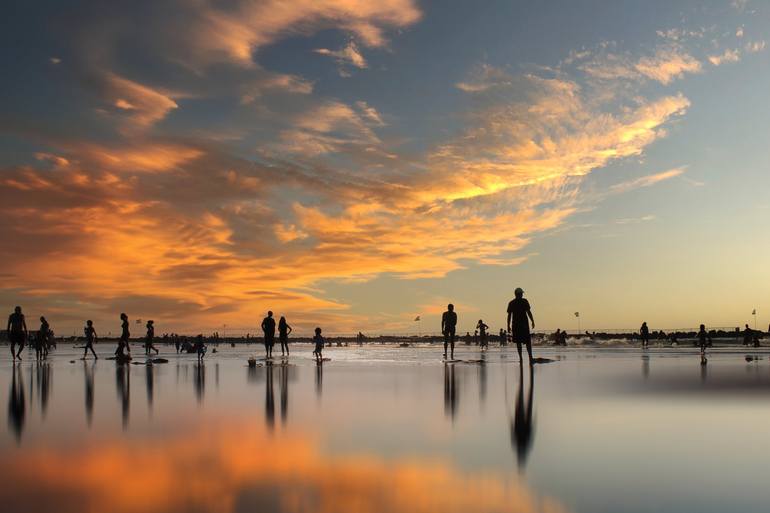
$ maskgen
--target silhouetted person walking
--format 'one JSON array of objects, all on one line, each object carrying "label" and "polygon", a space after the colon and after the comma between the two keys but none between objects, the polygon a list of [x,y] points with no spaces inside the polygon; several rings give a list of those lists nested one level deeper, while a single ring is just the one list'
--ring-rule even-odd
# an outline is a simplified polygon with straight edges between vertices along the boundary
[{"label": "silhouetted person walking", "polygon": [[115,356],[119,358],[123,358],[130,355],[130,349],[129,342],[130,336],[128,316],[124,313],[120,313],[121,325],[121,334],[115,354]]},{"label": "silhouetted person walking", "polygon": [[640,328],[640,333],[642,344],[642,348],[646,349],[649,345],[649,329],[646,322],[643,322],[643,323]]},{"label": "silhouetted person walking", "polygon": [[293,330],[291,326],[287,322],[284,316],[281,316],[278,325],[279,337],[279,341],[281,346],[282,356],[284,355],[284,351],[285,349],[285,355],[289,356],[288,336]]},{"label": "silhouetted person walking", "polygon": [[205,343],[204,344],[204,339],[202,334],[198,334],[196,338],[196,342],[194,347],[197,354],[198,361],[201,362],[204,358],[207,351],[207,347]]},{"label": "silhouetted person walking", "polygon": [[93,321],[88,319],[84,328],[84,333],[86,340],[86,344],[84,350],[84,354],[83,359],[85,360],[88,354],[89,348],[95,359],[99,359],[95,352],[93,345],[97,340],[97,335],[95,330],[93,326]]},{"label": "silhouetted person walking", "polygon": [[35,347],[36,351],[36,358],[39,360],[46,358],[48,354],[48,341],[50,326],[44,316],[40,316],[40,327],[37,334]]},{"label": "silhouetted person walking", "polygon": [[[28,336],[28,332],[24,316],[20,306],[16,306],[13,313],[9,315],[7,326],[7,331],[11,344],[11,352],[14,360],[17,359],[21,360],[21,353],[24,348]],[[15,348],[18,344],[19,348],[17,352]]]},{"label": "silhouetted person walking", "polygon": [[449,345],[450,351],[450,360],[454,359],[453,353],[454,353],[455,338],[456,334],[457,316],[453,304],[448,304],[447,311],[442,314],[441,327],[442,333],[444,337],[444,351],[443,358],[447,359],[447,348]]},{"label": "silhouetted person walking", "polygon": [[480,346],[483,351],[488,347],[487,332],[489,326],[484,323],[480,318],[476,327],[479,333]]},{"label": "silhouetted person walking", "polygon": [[150,355],[150,351],[153,350],[155,351],[156,355],[159,354],[159,350],[154,346],[154,320],[148,320],[146,324],[146,330],[145,351],[146,355]]},{"label": "silhouetted person walking", "polygon": [[532,329],[534,329],[535,325],[529,302],[523,298],[524,291],[520,288],[515,288],[515,298],[509,302],[507,310],[507,326],[512,335],[513,341],[516,343],[520,361],[523,361],[522,352],[522,344],[526,344],[529,360],[529,364],[533,365],[532,346],[531,348],[530,320]]},{"label": "silhouetted person walking", "polygon": [[262,320],[261,327],[264,333],[264,341],[266,352],[266,358],[272,358],[272,351],[274,343],[275,332],[276,324],[273,315],[273,311],[268,311],[268,316]]},{"label": "silhouetted person walking", "polygon": [[505,330],[501,328],[499,333],[500,345],[501,346],[507,345],[507,334]]}]

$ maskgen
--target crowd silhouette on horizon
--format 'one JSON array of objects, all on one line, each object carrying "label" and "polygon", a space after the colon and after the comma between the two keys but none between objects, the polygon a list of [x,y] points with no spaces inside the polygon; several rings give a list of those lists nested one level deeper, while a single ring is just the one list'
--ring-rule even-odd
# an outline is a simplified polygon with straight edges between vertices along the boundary
[{"label": "crowd silhouette on horizon", "polygon": [[[675,332],[651,331],[645,320],[637,333],[625,334],[588,332],[569,335],[566,330],[557,329],[555,333],[547,336],[555,346],[567,346],[569,338],[587,338],[591,341],[613,339],[638,340],[642,349],[650,348],[651,341],[668,341],[673,346],[677,346],[681,338],[693,339],[693,345],[700,348],[702,352],[713,345],[713,339],[721,337],[743,337],[743,345],[759,347],[764,333],[745,325],[743,332],[738,328],[731,332],[713,330],[707,331],[703,323],[695,332]],[[506,329],[501,328],[498,335],[494,335],[502,346],[515,342],[520,363],[524,361],[523,351],[525,347],[530,366],[539,361],[533,355],[533,332],[535,325],[532,309],[521,288],[515,288],[513,299],[507,305]],[[56,338],[47,319],[40,315],[40,329],[30,334],[25,317],[20,306],[16,306],[8,319],[6,335],[10,343],[12,359],[21,361],[24,348],[28,346],[35,349],[36,360],[44,361],[56,346]],[[290,357],[289,336],[294,330],[283,315],[277,323],[272,311],[268,311],[260,325],[265,352],[264,360],[272,360],[277,329],[282,359]],[[163,335],[162,340],[165,344],[174,344],[177,353],[196,353],[199,362],[203,360],[208,350],[208,343],[219,344],[219,333],[215,332],[213,337],[204,337],[202,333],[194,337],[183,336],[173,333]],[[457,337],[458,314],[451,302],[441,317],[441,335],[443,339],[443,360],[450,363],[455,362],[455,348]],[[120,333],[115,351],[110,358],[119,362],[132,361],[130,324],[128,315],[123,311],[120,315]],[[468,331],[464,337],[465,345],[475,342],[484,352],[489,348],[490,327],[482,318],[477,320],[473,337]],[[99,340],[93,321],[88,319],[83,329],[85,344],[81,347],[84,351],[82,359],[88,358],[89,354],[95,359],[99,358],[95,346]],[[147,358],[160,355],[160,349],[156,346],[155,325],[154,320],[148,320],[145,325],[146,331],[143,344]],[[322,334],[322,328],[316,327],[310,341],[313,347],[312,356],[319,364],[324,361],[323,348],[332,344]],[[361,346],[367,338],[360,331],[354,339]],[[254,339],[247,334],[246,343]],[[409,347],[409,343],[401,342],[401,346]],[[337,346],[344,345],[338,339]],[[539,341],[543,335],[537,334]],[[156,359],[159,363],[165,359]]]}]

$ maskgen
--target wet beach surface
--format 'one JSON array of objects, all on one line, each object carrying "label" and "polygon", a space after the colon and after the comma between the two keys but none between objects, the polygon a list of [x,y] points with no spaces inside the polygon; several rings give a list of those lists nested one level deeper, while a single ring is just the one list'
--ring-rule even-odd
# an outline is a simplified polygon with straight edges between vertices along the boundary
[{"label": "wet beach surface", "polygon": [[[81,352],[61,344],[46,363],[33,362],[26,351],[23,363],[12,364],[7,346],[0,346],[0,398],[6,402],[6,420],[0,433],[0,500],[5,512],[57,511],[172,512],[190,511],[381,512],[489,511],[534,512],[766,511],[770,407],[770,354],[767,349],[715,348],[704,363],[694,348],[544,348],[536,348],[536,355],[554,360],[521,372],[515,349],[494,347],[482,355],[476,347],[458,346],[454,365],[441,362],[441,346],[401,348],[392,346],[327,348],[323,355],[331,359],[318,367],[311,357],[311,345],[295,345],[289,363],[248,367],[248,356],[262,356],[261,346],[220,347],[199,366],[195,355],[177,355],[169,346],[160,346],[166,364],[122,366],[104,359],[80,361]],[[112,348],[104,344],[96,349],[106,357]],[[143,360],[143,350],[135,345],[133,354]]]}]

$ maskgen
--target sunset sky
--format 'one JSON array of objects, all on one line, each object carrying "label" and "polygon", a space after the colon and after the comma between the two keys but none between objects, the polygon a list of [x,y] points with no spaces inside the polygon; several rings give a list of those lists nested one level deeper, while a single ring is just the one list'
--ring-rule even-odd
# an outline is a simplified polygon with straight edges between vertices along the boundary
[{"label": "sunset sky", "polygon": [[506,303],[520,285],[531,302],[538,329],[576,328],[575,310],[587,329],[635,328],[646,320],[652,329],[751,324],[754,307],[761,328],[770,323],[770,234],[770,121],[770,4],[757,0],[533,1],[303,0],[171,0],[91,1],[13,2],[0,16],[0,115],[1,303],[8,313],[19,303],[31,321],[43,313],[59,335],[70,333],[91,317],[100,333],[119,330],[118,313],[156,321],[157,332],[255,331],[268,308],[284,316],[304,335],[318,324],[328,333],[436,332],[447,301],[456,304],[463,333],[482,318],[496,331],[504,324]]}]

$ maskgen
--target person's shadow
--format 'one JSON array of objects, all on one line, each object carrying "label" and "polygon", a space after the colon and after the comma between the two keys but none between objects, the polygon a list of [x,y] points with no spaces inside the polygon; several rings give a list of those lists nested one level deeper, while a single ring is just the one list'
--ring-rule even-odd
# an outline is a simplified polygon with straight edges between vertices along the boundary
[{"label": "person's shadow", "polygon": [[274,396],[273,373],[273,366],[272,362],[268,361],[266,363],[266,373],[265,418],[266,424],[269,430],[273,431],[275,424],[275,411]]},{"label": "person's shadow", "polygon": [[199,404],[203,401],[205,393],[205,365],[200,359],[195,365],[194,370],[194,376],[193,383],[196,397]]},{"label": "person's shadow", "polygon": [[523,366],[520,366],[519,383],[516,401],[514,418],[511,422],[510,428],[511,436],[511,443],[516,454],[518,466],[520,470],[525,468],[529,454],[532,448],[534,432],[533,424],[534,377],[531,367],[529,374],[529,388],[525,404],[524,383],[524,371]]},{"label": "person's shadow", "polygon": [[129,423],[130,401],[130,365],[127,363],[116,363],[116,386],[119,400],[121,401],[122,419],[123,430],[127,428]]},{"label": "person's shadow", "polygon": [[92,424],[94,401],[94,374],[95,360],[92,364],[84,360],[85,393],[85,408],[87,424],[88,424],[89,428]]},{"label": "person's shadow", "polygon": [[457,413],[459,400],[458,396],[458,392],[456,372],[456,367],[454,364],[446,363],[444,365],[444,408],[445,416],[449,417],[454,421]]},{"label": "person's shadow", "polygon": [[316,394],[318,399],[320,400],[322,396],[323,382],[323,364],[322,360],[316,361],[316,371],[315,375],[316,381]]},{"label": "person's shadow", "polygon": [[148,406],[149,411],[152,412],[154,397],[154,365],[150,364],[146,364],[145,377],[146,391]]},{"label": "person's shadow", "polygon": [[279,368],[280,396],[280,410],[282,426],[287,423],[289,402],[288,390],[289,382],[289,368],[288,364],[282,364]]},{"label": "person's shadow", "polygon": [[20,443],[24,428],[26,413],[26,401],[23,382],[23,378],[21,374],[21,365],[14,363],[12,373],[12,381],[9,395],[8,408],[8,423],[15,436],[18,444]]}]

